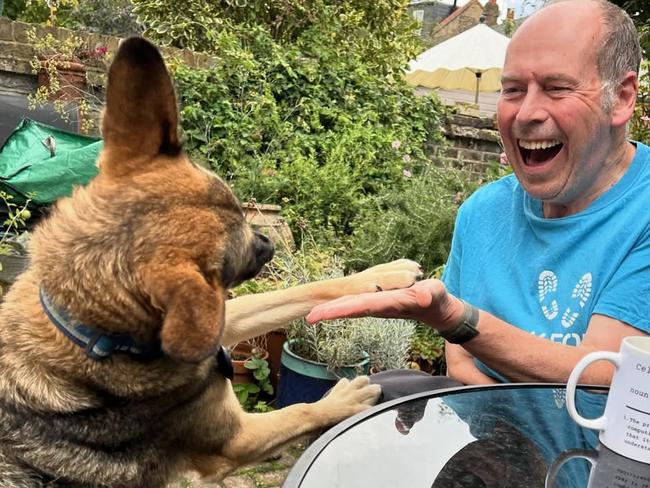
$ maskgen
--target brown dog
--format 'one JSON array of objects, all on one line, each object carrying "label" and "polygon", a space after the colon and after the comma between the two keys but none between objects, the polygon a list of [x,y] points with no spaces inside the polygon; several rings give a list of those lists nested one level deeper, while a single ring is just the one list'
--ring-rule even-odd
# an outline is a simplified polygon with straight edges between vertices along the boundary
[{"label": "brown dog", "polygon": [[227,379],[228,363],[219,344],[231,345],[260,334],[307,313],[315,304],[346,294],[408,286],[421,274],[416,263],[404,260],[377,267],[349,277],[224,302],[229,287],[255,275],[273,253],[267,239],[250,231],[236,198],[219,178],[192,164],[182,152],[177,133],[177,109],[171,81],[157,49],[144,39],[132,38],[123,42],[110,69],[103,125],[104,147],[99,159],[100,173],[86,188],[76,188],[72,197],[59,200],[50,217],[37,227],[31,241],[31,265],[6,295],[0,314],[0,487],[162,487],[182,471],[195,470],[216,480],[241,465],[263,457],[296,438],[339,421],[372,405],[380,392],[363,377],[339,382],[328,397],[313,404],[301,404],[264,414],[248,414],[242,410]]}]

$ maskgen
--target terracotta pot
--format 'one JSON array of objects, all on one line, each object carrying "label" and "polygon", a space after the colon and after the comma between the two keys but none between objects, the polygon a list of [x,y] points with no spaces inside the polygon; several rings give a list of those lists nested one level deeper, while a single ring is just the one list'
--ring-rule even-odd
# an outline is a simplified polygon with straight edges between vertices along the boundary
[{"label": "terracotta pot", "polygon": [[273,387],[274,387],[274,391],[277,391],[279,378],[279,373],[281,366],[281,360],[283,344],[286,340],[286,329],[278,329],[267,333],[265,336],[265,342],[268,353],[268,360],[270,371],[270,380]]},{"label": "terracotta pot", "polygon": [[58,100],[73,101],[81,98],[86,88],[86,69],[83,63],[74,60],[68,61],[59,60],[53,57],[40,60],[43,67],[38,73],[38,86],[49,86],[51,73],[47,68],[52,65],[55,67],[57,80],[61,88],[51,95],[50,100],[54,101]]},{"label": "terracotta pot", "polygon": [[247,360],[255,356],[266,360],[270,354],[267,351],[256,348],[256,354],[253,354],[253,346],[245,342],[237,345],[231,352],[231,358],[232,360],[234,373],[233,384],[244,383],[249,383],[253,382],[253,376],[252,371],[246,368],[244,364]]}]

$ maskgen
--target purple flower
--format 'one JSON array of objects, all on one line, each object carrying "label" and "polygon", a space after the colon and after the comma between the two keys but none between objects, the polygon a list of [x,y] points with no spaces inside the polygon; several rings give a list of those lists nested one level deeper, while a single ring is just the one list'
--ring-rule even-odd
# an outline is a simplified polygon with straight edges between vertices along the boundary
[{"label": "purple flower", "polygon": [[411,161],[411,159],[410,155],[406,154],[403,156],[403,160],[406,164],[407,163]]},{"label": "purple flower", "polygon": [[403,176],[407,178],[410,178],[412,176],[412,172],[410,170],[404,169],[403,172]]},{"label": "purple flower", "polygon": [[392,148],[396,150],[398,150],[401,146],[401,141],[397,140],[394,140],[391,145]]}]

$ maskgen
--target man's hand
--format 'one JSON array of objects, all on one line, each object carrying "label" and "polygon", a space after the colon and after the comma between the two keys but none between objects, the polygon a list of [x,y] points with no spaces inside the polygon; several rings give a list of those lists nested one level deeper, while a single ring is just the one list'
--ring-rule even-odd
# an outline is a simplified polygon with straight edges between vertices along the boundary
[{"label": "man's hand", "polygon": [[316,306],[306,317],[309,323],[346,317],[350,318],[368,316],[387,318],[414,319],[427,324],[439,330],[445,330],[454,326],[458,323],[463,313],[463,305],[461,301],[448,294],[442,282],[436,279],[431,279],[418,282],[408,288],[347,296]]}]

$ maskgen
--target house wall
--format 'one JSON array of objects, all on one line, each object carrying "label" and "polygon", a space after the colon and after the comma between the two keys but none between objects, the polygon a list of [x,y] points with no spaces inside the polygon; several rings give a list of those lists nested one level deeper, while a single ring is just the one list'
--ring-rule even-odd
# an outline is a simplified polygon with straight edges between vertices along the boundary
[{"label": "house wall", "polygon": [[416,1],[411,2],[408,6],[407,9],[410,15],[422,21],[422,27],[420,33],[420,35],[424,41],[430,41],[432,33],[441,21],[449,15],[452,11],[453,6],[434,1]]}]

